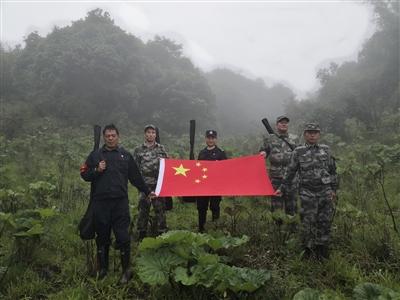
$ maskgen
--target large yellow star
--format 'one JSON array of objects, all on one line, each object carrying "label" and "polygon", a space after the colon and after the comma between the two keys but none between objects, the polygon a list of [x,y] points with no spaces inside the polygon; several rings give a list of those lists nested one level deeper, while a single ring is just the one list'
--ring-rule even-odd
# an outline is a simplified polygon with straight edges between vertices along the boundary
[{"label": "large yellow star", "polygon": [[182,175],[186,177],[186,172],[187,172],[191,169],[188,169],[184,168],[182,164],[181,163],[179,167],[173,167],[174,170],[175,168],[176,173],[173,175]]}]

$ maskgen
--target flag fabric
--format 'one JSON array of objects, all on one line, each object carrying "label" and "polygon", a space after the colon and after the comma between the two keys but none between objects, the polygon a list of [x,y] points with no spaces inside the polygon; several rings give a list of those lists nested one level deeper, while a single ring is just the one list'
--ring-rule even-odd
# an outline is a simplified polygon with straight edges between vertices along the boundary
[{"label": "flag fabric", "polygon": [[155,193],[160,197],[171,196],[243,196],[274,195],[274,190],[268,176],[263,156],[259,155],[248,156],[218,161],[188,160],[167,159],[161,158],[157,185]]}]

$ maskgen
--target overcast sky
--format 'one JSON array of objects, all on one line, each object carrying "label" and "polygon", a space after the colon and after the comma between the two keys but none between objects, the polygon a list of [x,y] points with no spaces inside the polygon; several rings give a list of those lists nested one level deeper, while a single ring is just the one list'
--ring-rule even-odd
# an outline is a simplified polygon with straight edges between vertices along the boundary
[{"label": "overcast sky", "polygon": [[165,36],[183,44],[185,55],[189,56],[196,65],[206,71],[222,66],[228,67],[247,76],[264,78],[268,85],[275,81],[282,81],[288,84],[300,97],[319,86],[315,77],[318,69],[328,65],[330,61],[356,60],[358,51],[374,31],[372,8],[360,1],[292,1],[216,2],[139,2],[117,1],[98,2],[86,1],[63,2],[49,1],[1,1],[1,40],[9,45],[21,43],[25,36],[36,29],[43,37],[56,25],[60,27],[70,25],[71,21],[83,18],[89,10],[99,7],[109,12],[117,25],[144,40],[152,39],[156,34]]}]

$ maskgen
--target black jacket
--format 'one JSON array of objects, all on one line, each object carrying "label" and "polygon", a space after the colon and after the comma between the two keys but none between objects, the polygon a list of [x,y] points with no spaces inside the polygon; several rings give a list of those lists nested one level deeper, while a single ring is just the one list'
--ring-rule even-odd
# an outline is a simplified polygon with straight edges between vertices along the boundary
[{"label": "black jacket", "polygon": [[[81,170],[81,177],[86,181],[92,182],[93,186],[93,200],[128,197],[128,180],[142,192],[143,192],[147,195],[151,192],[145,183],[131,154],[122,147],[117,147],[116,149],[109,151],[104,146],[98,150],[91,152],[87,159],[85,164]],[[106,160],[106,168],[102,173],[95,170],[101,160]]]},{"label": "black jacket", "polygon": [[216,146],[212,150],[208,150],[207,147],[201,150],[198,156],[198,160],[223,160],[227,159],[225,152]]}]

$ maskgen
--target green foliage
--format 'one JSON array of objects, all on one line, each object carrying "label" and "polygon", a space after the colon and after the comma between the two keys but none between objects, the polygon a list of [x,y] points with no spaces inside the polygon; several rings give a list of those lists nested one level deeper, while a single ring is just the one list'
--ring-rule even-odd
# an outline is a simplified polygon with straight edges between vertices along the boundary
[{"label": "green foliage", "polygon": [[389,300],[400,299],[400,293],[398,293],[388,288],[386,288],[378,284],[369,283],[367,282],[368,283],[364,283],[357,285],[354,289],[353,299],[358,300]]},{"label": "green foliage", "polygon": [[153,285],[163,285],[173,282],[180,283],[185,286],[203,286],[207,288],[211,288],[219,293],[223,293],[229,290],[237,293],[241,291],[253,292],[262,286],[266,281],[270,279],[270,273],[265,270],[258,270],[229,266],[221,262],[221,258],[215,251],[223,249],[228,249],[242,245],[248,241],[248,237],[237,238],[226,236],[217,238],[206,234],[196,234],[192,232],[182,231],[170,231],[156,238],[145,238],[139,246],[138,269],[138,275],[143,282]]},{"label": "green foliage", "polygon": [[6,79],[4,87],[4,114],[5,120],[3,130],[8,137],[14,137],[38,119],[34,114],[55,118],[61,123],[76,126],[86,124],[114,122],[125,127],[152,122],[169,132],[179,133],[186,132],[188,118],[196,118],[203,127],[216,125],[214,113],[215,98],[204,76],[181,52],[181,46],[170,40],[158,36],[146,43],[116,26],[108,13],[100,9],[89,11],[85,18],[74,22],[69,26],[55,29],[45,37],[41,37],[37,32],[30,33],[25,40],[26,47],[9,50],[1,49],[2,62],[5,61],[5,71]]}]

